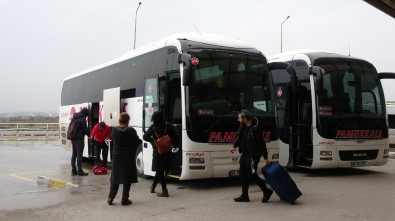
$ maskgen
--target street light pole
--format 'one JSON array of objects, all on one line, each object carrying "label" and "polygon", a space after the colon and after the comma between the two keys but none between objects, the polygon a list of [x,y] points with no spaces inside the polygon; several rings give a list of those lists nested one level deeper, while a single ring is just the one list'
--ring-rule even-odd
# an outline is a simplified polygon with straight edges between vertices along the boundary
[{"label": "street light pole", "polygon": [[280,50],[282,54],[283,47],[282,44],[282,39],[283,39],[282,35],[283,37],[283,28],[282,30],[283,25],[290,17],[291,16],[287,16],[287,17],[281,24],[281,50]]},{"label": "street light pole", "polygon": [[136,47],[136,35],[137,21],[137,13],[141,4],[143,3],[141,2],[140,1],[136,10],[135,17],[135,23],[134,38],[134,50]]}]

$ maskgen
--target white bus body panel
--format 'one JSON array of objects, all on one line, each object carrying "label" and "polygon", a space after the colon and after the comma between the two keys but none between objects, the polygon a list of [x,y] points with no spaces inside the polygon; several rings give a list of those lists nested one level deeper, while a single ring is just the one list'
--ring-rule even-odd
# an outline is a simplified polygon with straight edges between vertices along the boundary
[{"label": "white bus body panel", "polygon": [[118,123],[120,111],[120,87],[116,87],[118,88],[107,89],[103,91],[103,112],[102,110],[103,117],[103,121],[108,125],[112,127],[118,126],[119,124]]},{"label": "white bus body panel", "polygon": [[[219,144],[197,143],[190,140],[185,130],[183,130],[182,133],[183,156],[182,169],[182,173],[179,180],[211,178],[220,178],[229,177],[231,171],[235,171],[239,170],[239,164],[240,154],[237,149],[233,154],[228,150],[233,146],[233,143],[229,143],[225,144],[221,143]],[[268,159],[275,162],[279,160],[272,157],[278,155],[278,141],[272,141],[266,144],[268,151]],[[204,158],[204,164],[190,164],[190,158]],[[258,166],[258,174],[263,166],[263,158],[261,158],[261,162]],[[199,169],[193,169],[193,167],[202,167]]]},{"label": "white bus body panel", "polygon": [[[392,152],[394,150],[395,146],[395,128],[393,128],[389,127],[389,147],[392,148]],[[388,116],[393,115],[391,116],[395,115],[395,102],[391,101],[389,101],[386,106],[387,108],[387,112]],[[390,126],[392,126],[391,124],[390,122]]]},{"label": "white bus body panel", "polygon": [[279,143],[279,164],[285,167],[286,166],[288,166],[290,158],[290,155],[289,144],[287,144],[280,140]]},{"label": "white bus body panel", "polygon": [[[82,109],[85,108],[89,108],[90,104],[88,103],[84,103],[82,104],[77,104],[73,105],[63,106],[60,107],[59,118],[59,127],[61,132],[60,135],[60,140],[62,145],[66,150],[70,151],[72,150],[72,146],[71,141],[66,139],[66,135],[68,127],[72,119],[74,114],[78,112]],[[89,148],[84,148],[83,156],[85,157],[89,157],[88,149]],[[85,147],[88,145],[88,137],[85,137]]]},{"label": "white bus body panel", "polygon": [[[384,155],[384,151],[388,148],[388,138],[383,139],[379,140],[343,140],[325,139],[320,136],[316,130],[313,130],[314,135],[313,154],[313,163],[311,167],[312,169],[329,168],[348,167],[352,167],[352,162],[358,162],[356,161],[342,161],[339,155],[340,151],[351,151],[378,150],[378,154],[376,159],[370,160],[363,160],[362,166],[378,166],[386,164],[389,158]],[[332,160],[321,160],[321,151],[333,151]]]}]

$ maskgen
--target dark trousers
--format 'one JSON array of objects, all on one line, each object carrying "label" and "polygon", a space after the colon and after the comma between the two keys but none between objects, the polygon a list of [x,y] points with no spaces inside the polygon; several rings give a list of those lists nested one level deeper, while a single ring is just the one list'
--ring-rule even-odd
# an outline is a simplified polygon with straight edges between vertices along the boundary
[{"label": "dark trousers", "polygon": [[156,171],[156,173],[154,179],[153,186],[155,186],[155,188],[160,181],[162,188],[162,190],[167,190],[165,175],[165,172],[163,171]]},{"label": "dark trousers", "polygon": [[[267,188],[263,180],[258,176],[257,172],[258,162],[254,162],[253,166],[252,164],[252,160],[251,155],[247,154],[242,154],[240,160],[240,176],[242,188],[242,193],[244,196],[248,196],[249,185],[249,181],[252,180],[260,187],[262,191],[265,191]],[[252,170],[252,169],[254,169],[254,174]]]},{"label": "dark trousers", "polygon": [[101,160],[100,155],[102,151],[102,156],[104,165],[102,166],[107,167],[108,153],[108,147],[106,143],[100,143],[96,141],[95,142],[95,165],[100,165]]},{"label": "dark trousers", "polygon": [[72,140],[72,153],[71,162],[72,170],[76,172],[82,172],[82,162],[84,147],[84,140]]},{"label": "dark trousers", "polygon": [[[116,197],[119,187],[120,184],[115,184],[111,183],[110,189],[109,198],[114,199]],[[123,189],[122,200],[127,200],[129,198],[129,194],[131,186],[131,183],[127,184],[123,184]]]}]

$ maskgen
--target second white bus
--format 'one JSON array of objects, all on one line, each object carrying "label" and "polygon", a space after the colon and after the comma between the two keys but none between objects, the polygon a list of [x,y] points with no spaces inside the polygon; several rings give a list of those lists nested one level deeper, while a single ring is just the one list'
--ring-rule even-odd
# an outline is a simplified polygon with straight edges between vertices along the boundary
[{"label": "second white bus", "polygon": [[332,53],[304,51],[293,51],[269,57],[271,65],[278,65],[272,62],[287,62],[296,70],[290,76],[283,72],[272,72],[273,80],[276,93],[276,101],[277,117],[280,141],[279,150],[279,161],[283,166],[314,168],[360,167],[367,166],[377,166],[387,164],[389,156],[389,139],[385,99],[380,80],[387,78],[394,78],[394,73],[378,73],[372,64],[362,59]]}]

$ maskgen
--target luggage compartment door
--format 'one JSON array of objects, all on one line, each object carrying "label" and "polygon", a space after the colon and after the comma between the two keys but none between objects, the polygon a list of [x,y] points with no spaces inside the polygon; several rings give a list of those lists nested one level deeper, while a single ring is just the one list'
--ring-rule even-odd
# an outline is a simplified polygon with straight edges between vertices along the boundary
[{"label": "luggage compartment door", "polygon": [[120,114],[120,87],[116,87],[118,88],[107,89],[103,91],[103,113],[102,111],[103,117],[103,121],[108,125],[112,127],[114,127],[118,125],[119,116]]}]

